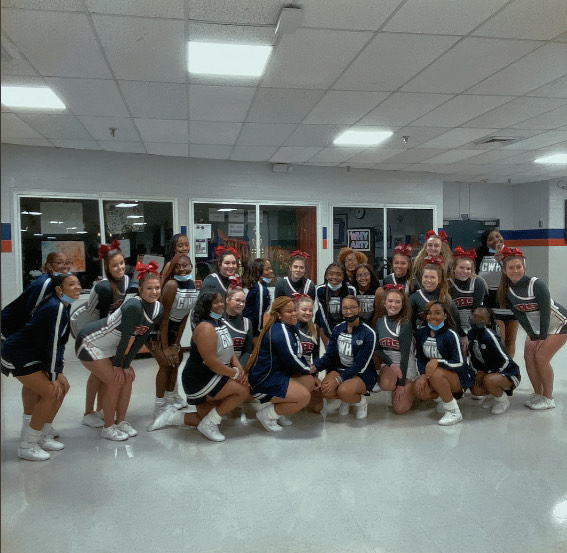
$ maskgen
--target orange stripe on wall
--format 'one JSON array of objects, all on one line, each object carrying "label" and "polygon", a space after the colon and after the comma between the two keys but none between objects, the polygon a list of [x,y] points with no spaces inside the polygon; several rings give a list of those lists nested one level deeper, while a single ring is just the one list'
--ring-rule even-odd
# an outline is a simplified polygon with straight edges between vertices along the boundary
[{"label": "orange stripe on wall", "polygon": [[510,247],[515,247],[546,246],[567,246],[567,243],[562,239],[552,238],[554,239],[536,239],[514,240],[506,240],[505,244]]}]

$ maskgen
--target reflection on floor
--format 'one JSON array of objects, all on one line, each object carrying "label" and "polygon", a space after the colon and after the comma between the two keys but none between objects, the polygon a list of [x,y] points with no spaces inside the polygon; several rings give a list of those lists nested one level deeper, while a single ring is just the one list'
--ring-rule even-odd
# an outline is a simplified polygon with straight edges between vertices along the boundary
[{"label": "reflection on floor", "polygon": [[[173,428],[146,433],[153,406],[155,366],[153,359],[136,360],[137,377],[128,418],[140,432],[138,437],[119,443],[100,439],[100,430],[81,426],[87,372],[74,358],[69,348],[66,375],[73,386],[56,421],[66,448],[42,464],[18,460],[16,453],[21,420],[20,384],[14,379],[2,377],[2,551],[7,553],[52,552],[63,553],[154,552],[213,553],[332,553],[361,552],[388,553],[491,552],[566,553],[567,545],[567,347],[554,358],[557,409],[535,413],[522,405],[531,391],[522,363],[523,381],[506,415],[496,417],[467,395],[462,402],[463,423],[445,428],[435,424],[439,417],[429,404],[416,405],[408,415],[396,417],[388,406],[386,393],[371,396],[368,420],[358,421],[350,416],[299,414],[292,417],[294,424],[276,435],[267,433],[253,417],[254,405],[246,406],[250,424],[243,426],[238,418],[231,418],[220,425],[228,440],[221,444],[209,442],[195,430]],[[519,353],[524,338],[518,337]]]}]

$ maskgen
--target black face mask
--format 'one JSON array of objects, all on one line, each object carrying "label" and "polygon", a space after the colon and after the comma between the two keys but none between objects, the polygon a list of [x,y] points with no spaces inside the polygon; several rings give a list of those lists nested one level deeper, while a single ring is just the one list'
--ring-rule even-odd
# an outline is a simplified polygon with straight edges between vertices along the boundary
[{"label": "black face mask", "polygon": [[348,323],[351,323],[355,321],[359,316],[360,315],[354,315],[350,316],[344,316],[344,320]]},{"label": "black face mask", "polygon": [[472,318],[469,318],[469,322],[471,326],[471,328],[478,330],[482,330],[486,328],[486,324],[483,322],[478,321]]}]

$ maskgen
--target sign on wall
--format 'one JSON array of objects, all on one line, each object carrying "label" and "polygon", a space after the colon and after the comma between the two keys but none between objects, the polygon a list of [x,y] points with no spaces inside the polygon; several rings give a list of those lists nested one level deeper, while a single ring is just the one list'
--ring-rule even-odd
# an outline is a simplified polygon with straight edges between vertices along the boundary
[{"label": "sign on wall", "polygon": [[362,251],[371,251],[371,241],[370,237],[371,229],[348,229],[348,247],[355,250]]}]

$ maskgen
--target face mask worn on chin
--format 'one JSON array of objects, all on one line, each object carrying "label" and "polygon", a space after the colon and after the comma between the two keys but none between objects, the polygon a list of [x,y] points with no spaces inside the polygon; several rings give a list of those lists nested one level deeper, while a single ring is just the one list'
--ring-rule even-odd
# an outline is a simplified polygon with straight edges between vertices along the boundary
[{"label": "face mask worn on chin", "polygon": [[353,322],[357,319],[359,315],[353,315],[349,316],[344,316],[344,320],[348,323],[352,323]]},{"label": "face mask worn on chin", "polygon": [[271,282],[272,279],[268,277],[262,277],[263,282],[267,284]]},{"label": "face mask worn on chin", "polygon": [[327,285],[332,291],[336,291],[340,289],[342,285],[342,283],[340,283],[334,286],[329,283],[327,283]]},{"label": "face mask worn on chin", "polygon": [[174,275],[173,279],[174,278],[177,281],[181,282],[185,281],[189,281],[191,278],[191,274],[186,274],[188,275]]},{"label": "face mask worn on chin", "polygon": [[70,304],[74,302],[75,300],[76,299],[72,298],[65,294],[64,294],[59,298],[63,301]]},{"label": "face mask worn on chin", "polygon": [[433,330],[436,331],[440,329],[444,326],[444,322],[446,321],[444,321],[439,324],[434,326],[429,323],[428,322],[428,327]]},{"label": "face mask worn on chin", "polygon": [[211,311],[210,314],[211,318],[217,320],[221,318],[222,316],[222,314],[219,314]]},{"label": "face mask worn on chin", "polygon": [[479,330],[485,329],[486,328],[486,324],[484,322],[478,321],[474,319],[470,318],[469,321],[471,328]]}]

